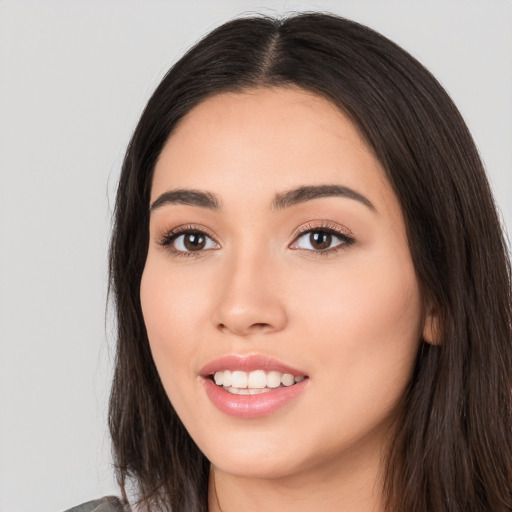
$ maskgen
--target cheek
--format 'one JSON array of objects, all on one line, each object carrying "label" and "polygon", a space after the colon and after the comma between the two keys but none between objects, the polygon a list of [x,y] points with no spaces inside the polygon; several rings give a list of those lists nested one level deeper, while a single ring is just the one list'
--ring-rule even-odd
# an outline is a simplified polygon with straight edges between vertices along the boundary
[{"label": "cheek", "polygon": [[186,263],[182,263],[186,268],[175,269],[170,257],[155,250],[150,249],[141,281],[140,295],[143,314],[148,333],[152,332],[155,336],[149,336],[151,341],[162,341],[169,338],[171,334],[180,335],[189,331],[193,331],[203,318],[206,300],[209,295],[208,284],[211,280],[193,267],[188,268]]},{"label": "cheek", "polygon": [[152,354],[159,373],[166,389],[174,380],[172,376],[192,373],[191,362],[195,349],[193,333],[197,330],[198,323],[202,317],[201,295],[194,284],[170,273],[164,258],[152,257],[150,253],[143,273],[141,282],[140,295],[142,311]]},{"label": "cheek", "polygon": [[419,337],[421,318],[421,302],[413,273],[396,272],[396,269],[383,266],[379,271],[375,272],[370,268],[356,276],[352,282],[347,282],[338,292],[334,301],[338,306],[327,310],[332,318],[337,316],[339,320],[338,324],[342,334],[353,340],[356,344],[373,343],[383,349],[391,349],[395,346],[408,345]]},{"label": "cheek", "polygon": [[301,351],[305,357],[312,356],[320,378],[328,385],[327,378],[331,379],[330,386],[335,382],[340,403],[351,403],[359,399],[365,404],[369,396],[388,404],[395,403],[402,394],[409,380],[420,341],[422,326],[422,305],[412,263],[391,258],[376,265],[370,265],[363,261],[360,267],[347,264],[345,270],[333,269],[331,276],[327,271],[323,279],[310,282],[302,281],[300,292],[295,291],[295,317],[303,318]]}]

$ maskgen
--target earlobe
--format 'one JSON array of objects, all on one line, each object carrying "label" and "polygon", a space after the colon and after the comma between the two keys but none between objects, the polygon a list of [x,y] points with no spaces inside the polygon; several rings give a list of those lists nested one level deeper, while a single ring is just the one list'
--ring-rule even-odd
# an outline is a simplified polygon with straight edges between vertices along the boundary
[{"label": "earlobe", "polygon": [[422,335],[422,339],[427,343],[434,346],[440,345],[441,343],[439,331],[439,317],[437,311],[434,307],[430,307],[425,317],[424,326]]}]

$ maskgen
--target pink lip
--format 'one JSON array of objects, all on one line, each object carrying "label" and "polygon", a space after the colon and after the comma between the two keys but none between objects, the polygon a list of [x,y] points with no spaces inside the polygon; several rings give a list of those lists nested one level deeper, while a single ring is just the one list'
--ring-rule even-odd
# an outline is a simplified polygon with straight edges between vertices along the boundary
[{"label": "pink lip", "polygon": [[278,371],[282,373],[289,373],[296,376],[304,376],[305,372],[295,369],[276,360],[263,355],[240,356],[230,355],[215,360],[205,366],[201,371],[202,380],[206,393],[212,404],[222,412],[231,416],[246,419],[256,418],[270,415],[283,407],[299,396],[307,387],[309,383],[309,378],[288,387],[282,386],[264,393],[253,395],[238,395],[230,393],[214,383],[210,376],[217,371],[230,370],[252,371],[258,369],[262,369],[266,371]]},{"label": "pink lip", "polygon": [[277,371],[283,373],[288,373],[297,376],[307,375],[304,372],[286,365],[279,361],[270,357],[258,354],[245,356],[235,355],[230,355],[219,358],[209,363],[201,369],[200,374],[205,377],[213,374],[218,371],[228,370],[232,371],[239,370],[247,372],[260,369],[267,371]]}]

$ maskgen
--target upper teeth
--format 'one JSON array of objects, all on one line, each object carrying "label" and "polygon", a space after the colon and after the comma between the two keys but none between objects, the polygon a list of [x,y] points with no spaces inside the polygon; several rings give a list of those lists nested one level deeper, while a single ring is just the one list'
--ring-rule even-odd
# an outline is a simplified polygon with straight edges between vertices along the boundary
[{"label": "upper teeth", "polygon": [[255,370],[250,372],[226,370],[215,372],[214,377],[215,383],[220,386],[247,389],[277,388],[281,385],[290,386],[305,379],[305,376],[297,376],[287,373],[281,373],[277,371],[272,371],[266,372],[263,370]]}]

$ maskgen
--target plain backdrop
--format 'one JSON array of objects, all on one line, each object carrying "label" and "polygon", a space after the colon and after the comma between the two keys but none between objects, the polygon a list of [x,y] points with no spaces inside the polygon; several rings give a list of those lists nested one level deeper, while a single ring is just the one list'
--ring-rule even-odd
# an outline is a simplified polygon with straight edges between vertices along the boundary
[{"label": "plain backdrop", "polygon": [[58,511],[107,493],[117,493],[111,468],[110,447],[105,423],[114,342],[112,318],[106,313],[107,255],[113,199],[123,152],[147,98],[169,67],[187,48],[213,27],[235,16],[255,12],[274,14],[304,10],[326,10],[348,17],[375,28],[407,49],[432,71],[451,94],[470,127],[486,165],[506,225],[512,230],[512,4],[511,0],[436,0],[274,1],[225,0],[185,1],[0,1],[0,512]]}]

